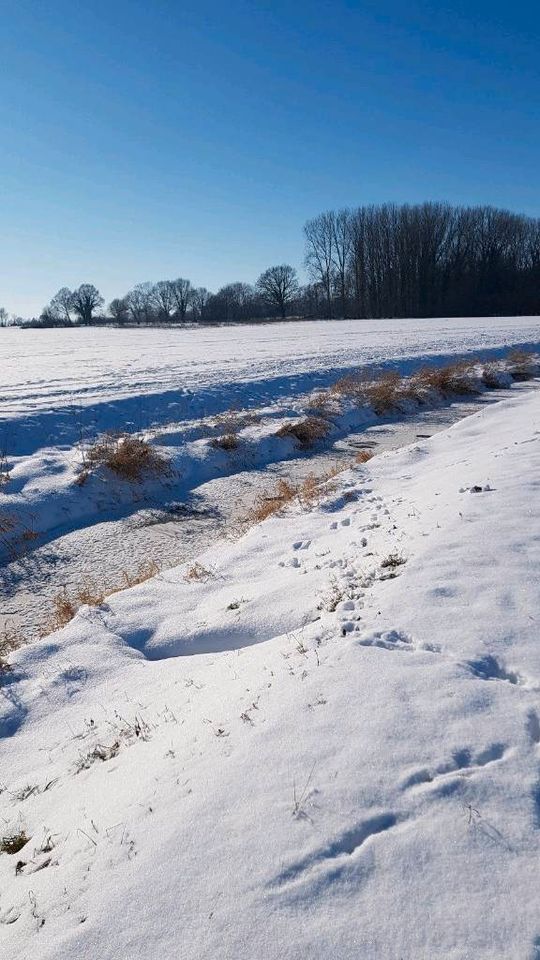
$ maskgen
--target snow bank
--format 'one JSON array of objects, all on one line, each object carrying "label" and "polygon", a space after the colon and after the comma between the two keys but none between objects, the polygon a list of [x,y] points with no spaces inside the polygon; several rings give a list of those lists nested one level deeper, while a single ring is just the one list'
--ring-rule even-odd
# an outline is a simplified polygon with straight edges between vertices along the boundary
[{"label": "snow bank", "polygon": [[30,839],[16,855],[0,854],[0,919],[10,958],[154,960],[155,956],[205,960],[328,958],[535,958],[540,942],[536,889],[540,836],[540,649],[538,645],[540,533],[540,392],[522,391],[422,443],[375,459],[340,478],[319,507],[268,520],[234,543],[223,543],[200,557],[196,577],[182,566],[112,598],[98,609],[84,608],[66,629],[13,654],[13,672],[2,679],[2,813],[5,836],[25,833]]}]

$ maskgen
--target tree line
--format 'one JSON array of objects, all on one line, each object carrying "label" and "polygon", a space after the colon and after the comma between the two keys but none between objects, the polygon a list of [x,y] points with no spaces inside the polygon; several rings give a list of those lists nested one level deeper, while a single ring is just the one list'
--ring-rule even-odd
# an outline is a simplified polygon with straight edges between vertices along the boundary
[{"label": "tree line", "polygon": [[320,311],[324,316],[389,317],[470,316],[540,313],[540,220],[490,207],[459,207],[441,203],[425,203],[416,205],[387,204],[326,212],[307,222],[304,229],[306,248],[306,266],[323,299]]},{"label": "tree line", "polygon": [[[290,317],[306,318],[471,316],[540,313],[540,220],[487,206],[461,207],[438,202],[412,205],[383,204],[329,211],[307,221],[304,228],[305,266],[310,282],[300,285],[296,269],[286,263],[265,269],[253,286],[243,282],[228,283],[214,294],[184,278],[138,284],[123,296],[112,300],[105,311],[103,297],[93,284],[83,284],[74,291],[64,287],[49,302],[39,317],[31,321],[15,320],[25,325],[52,326],[105,323],[146,325],[173,323],[230,323]],[[8,322],[7,312],[0,308],[0,326]]]},{"label": "tree line", "polygon": [[[266,318],[285,318],[302,295],[296,270],[287,263],[269,268],[262,273],[254,286],[241,282],[229,283],[213,294],[203,287],[194,287],[188,278],[139,283],[121,298],[114,298],[104,312],[104,299],[93,284],[83,284],[73,291],[66,287],[60,289],[42,311],[40,317],[27,321],[16,317],[13,322],[26,326],[55,327],[114,323],[118,325],[135,325],[237,322]],[[7,323],[7,314],[3,312]]]}]

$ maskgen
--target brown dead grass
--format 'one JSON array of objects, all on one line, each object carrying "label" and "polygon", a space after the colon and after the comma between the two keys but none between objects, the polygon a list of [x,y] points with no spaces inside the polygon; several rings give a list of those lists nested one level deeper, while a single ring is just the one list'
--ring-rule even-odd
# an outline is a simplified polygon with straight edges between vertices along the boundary
[{"label": "brown dead grass", "polygon": [[403,379],[397,371],[390,371],[382,374],[370,383],[364,384],[364,393],[365,399],[372,407],[376,415],[380,416],[394,412],[400,408],[400,403],[403,399]]},{"label": "brown dead grass", "polygon": [[213,571],[205,567],[200,562],[196,562],[190,567],[189,567],[184,576],[184,579],[190,582],[205,582],[213,578],[214,574]]},{"label": "brown dead grass", "polygon": [[[169,472],[170,466],[167,460],[146,440],[127,434],[106,433],[85,450],[85,470],[91,467],[104,466],[120,478],[129,482],[139,482],[147,475],[163,475]],[[80,486],[85,481],[79,479]]]},{"label": "brown dead grass", "polygon": [[473,394],[478,392],[475,373],[475,362],[471,360],[463,360],[440,367],[434,367],[424,366],[410,378],[410,383],[413,389],[419,392],[426,391],[434,391],[445,396],[454,394],[459,395]]},{"label": "brown dead grass", "polygon": [[261,419],[261,415],[247,411],[230,408],[229,410],[217,415],[211,419],[210,423],[218,428],[225,434],[235,434],[240,430],[248,426],[260,423]]},{"label": "brown dead grass", "polygon": [[133,572],[123,571],[121,581],[117,585],[110,587],[101,586],[90,580],[70,593],[65,588],[53,597],[53,610],[51,620],[44,634],[46,634],[62,628],[73,619],[79,609],[84,605],[95,606],[101,605],[107,597],[146,581],[157,575],[162,567],[153,559],[142,564]]},{"label": "brown dead grass", "polygon": [[324,419],[319,417],[310,416],[302,420],[285,424],[275,432],[275,436],[282,438],[291,438],[296,440],[300,449],[309,449],[318,441],[326,437],[331,429],[331,424]]},{"label": "brown dead grass", "polygon": [[337,395],[329,390],[320,390],[312,395],[306,403],[305,408],[309,415],[315,416],[324,420],[330,420],[341,415],[343,411]]},{"label": "brown dead grass", "polygon": [[483,385],[490,389],[495,389],[504,385],[501,368],[495,363],[486,363],[482,369],[481,378]]},{"label": "brown dead grass", "polygon": [[7,622],[0,631],[0,677],[4,674],[11,672],[11,667],[7,658],[9,654],[23,645],[25,641],[22,635],[15,630],[9,627]]},{"label": "brown dead grass", "polygon": [[17,853],[28,843],[30,838],[27,835],[24,830],[20,830],[17,834],[14,834],[0,838],[0,853],[4,853],[9,855],[13,855]]},{"label": "brown dead grass", "polygon": [[281,478],[277,482],[272,490],[260,494],[255,504],[244,519],[244,523],[250,525],[259,523],[272,516],[280,515],[286,507],[292,503],[297,502],[305,509],[310,509],[321,501],[333,488],[330,482],[335,476],[349,468],[348,464],[334,467],[320,475],[311,473],[298,483]]},{"label": "brown dead grass", "polygon": [[231,452],[237,450],[239,445],[239,437],[234,433],[229,433],[222,436],[212,439],[211,444],[212,447],[223,450],[227,452]]},{"label": "brown dead grass", "polygon": [[532,353],[521,349],[515,349],[510,351],[507,357],[507,369],[515,381],[524,381],[533,377],[535,373],[536,364]]},{"label": "brown dead grass", "polygon": [[370,374],[366,371],[360,371],[357,373],[348,374],[342,377],[329,387],[329,392],[332,394],[349,398],[360,404],[365,402],[365,396],[366,388],[370,380]]},{"label": "brown dead grass", "polygon": [[371,450],[366,449],[362,449],[357,452],[355,459],[355,462],[359,464],[363,464],[367,462],[372,458],[373,458],[374,454]]},{"label": "brown dead grass", "polygon": [[398,371],[386,371],[378,374],[366,370],[344,376],[329,388],[330,394],[346,397],[360,406],[369,404],[377,415],[381,416],[399,410],[402,402],[406,398],[405,381]]},{"label": "brown dead grass", "polygon": [[0,451],[0,488],[8,483],[10,479],[10,472],[8,460],[6,454]]}]

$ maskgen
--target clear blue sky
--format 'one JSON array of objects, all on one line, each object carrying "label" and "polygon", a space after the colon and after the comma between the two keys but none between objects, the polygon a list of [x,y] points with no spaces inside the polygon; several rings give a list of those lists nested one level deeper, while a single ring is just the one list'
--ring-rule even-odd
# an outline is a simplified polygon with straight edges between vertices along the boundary
[{"label": "clear blue sky", "polygon": [[206,0],[2,0],[0,48],[2,95],[0,306],[25,315],[38,312],[60,286],[94,281],[108,300],[139,281],[185,276],[213,290],[231,280],[253,281],[266,266],[287,260],[300,268],[303,255],[302,224],[323,209],[369,202],[444,199],[454,202],[491,203],[540,216],[540,15],[538,3],[462,0],[455,2],[334,2],[283,0],[210,2]]}]

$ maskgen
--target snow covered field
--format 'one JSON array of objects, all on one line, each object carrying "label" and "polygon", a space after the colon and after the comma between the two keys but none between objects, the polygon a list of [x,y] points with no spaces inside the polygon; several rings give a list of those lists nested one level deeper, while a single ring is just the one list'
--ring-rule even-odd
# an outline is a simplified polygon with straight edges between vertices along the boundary
[{"label": "snow covered field", "polygon": [[20,330],[7,328],[1,331],[0,421],[13,420],[14,453],[25,453],[39,445],[76,433],[73,410],[86,409],[85,424],[93,421],[99,429],[119,426],[125,419],[146,426],[153,421],[221,412],[231,406],[258,406],[292,396],[335,378],[336,372],[358,365],[401,364],[424,356],[433,358],[490,351],[514,344],[534,345],[540,341],[540,317],[501,317],[465,319],[313,321],[183,329],[130,329]]},{"label": "snow covered field", "polygon": [[[437,363],[456,355],[498,356],[512,344],[539,344],[540,318],[492,318],[479,320],[363,321],[312,322],[197,329],[114,330],[90,329],[35,331],[1,330],[2,376],[0,391],[0,562],[1,618],[29,637],[50,620],[52,599],[63,586],[91,578],[113,587],[126,574],[132,577],[146,556],[148,537],[132,533],[146,527],[145,510],[159,511],[162,536],[172,535],[162,522],[189,498],[199,497],[204,486],[231,476],[231,490],[223,489],[222,503],[233,494],[234,478],[299,456],[294,441],[276,438],[276,431],[291,417],[304,415],[312,391],[329,385],[342,373],[368,365],[409,371],[427,360]],[[87,445],[104,430],[136,432],[159,444],[173,467],[169,476],[134,485],[113,481],[108,473],[92,473],[85,484],[79,483]],[[241,443],[234,455],[212,447],[212,439],[224,432],[225,420],[241,431]],[[365,409],[341,421],[341,433],[364,426],[374,417]],[[187,553],[182,549],[166,552],[168,564]],[[150,552],[163,551],[163,538],[155,538]]]},{"label": "snow covered field", "polygon": [[253,528],[235,543],[223,541],[199,557],[197,574],[185,564],[94,608],[84,608],[63,631],[12,653],[13,670],[3,678],[0,802],[4,836],[28,841],[14,854],[0,854],[0,934],[9,960],[97,959],[266,960],[360,960],[536,960],[540,954],[538,867],[540,851],[540,648],[538,644],[540,535],[540,392],[534,382],[433,437],[382,455],[332,481],[325,499],[305,511],[296,507]]}]

